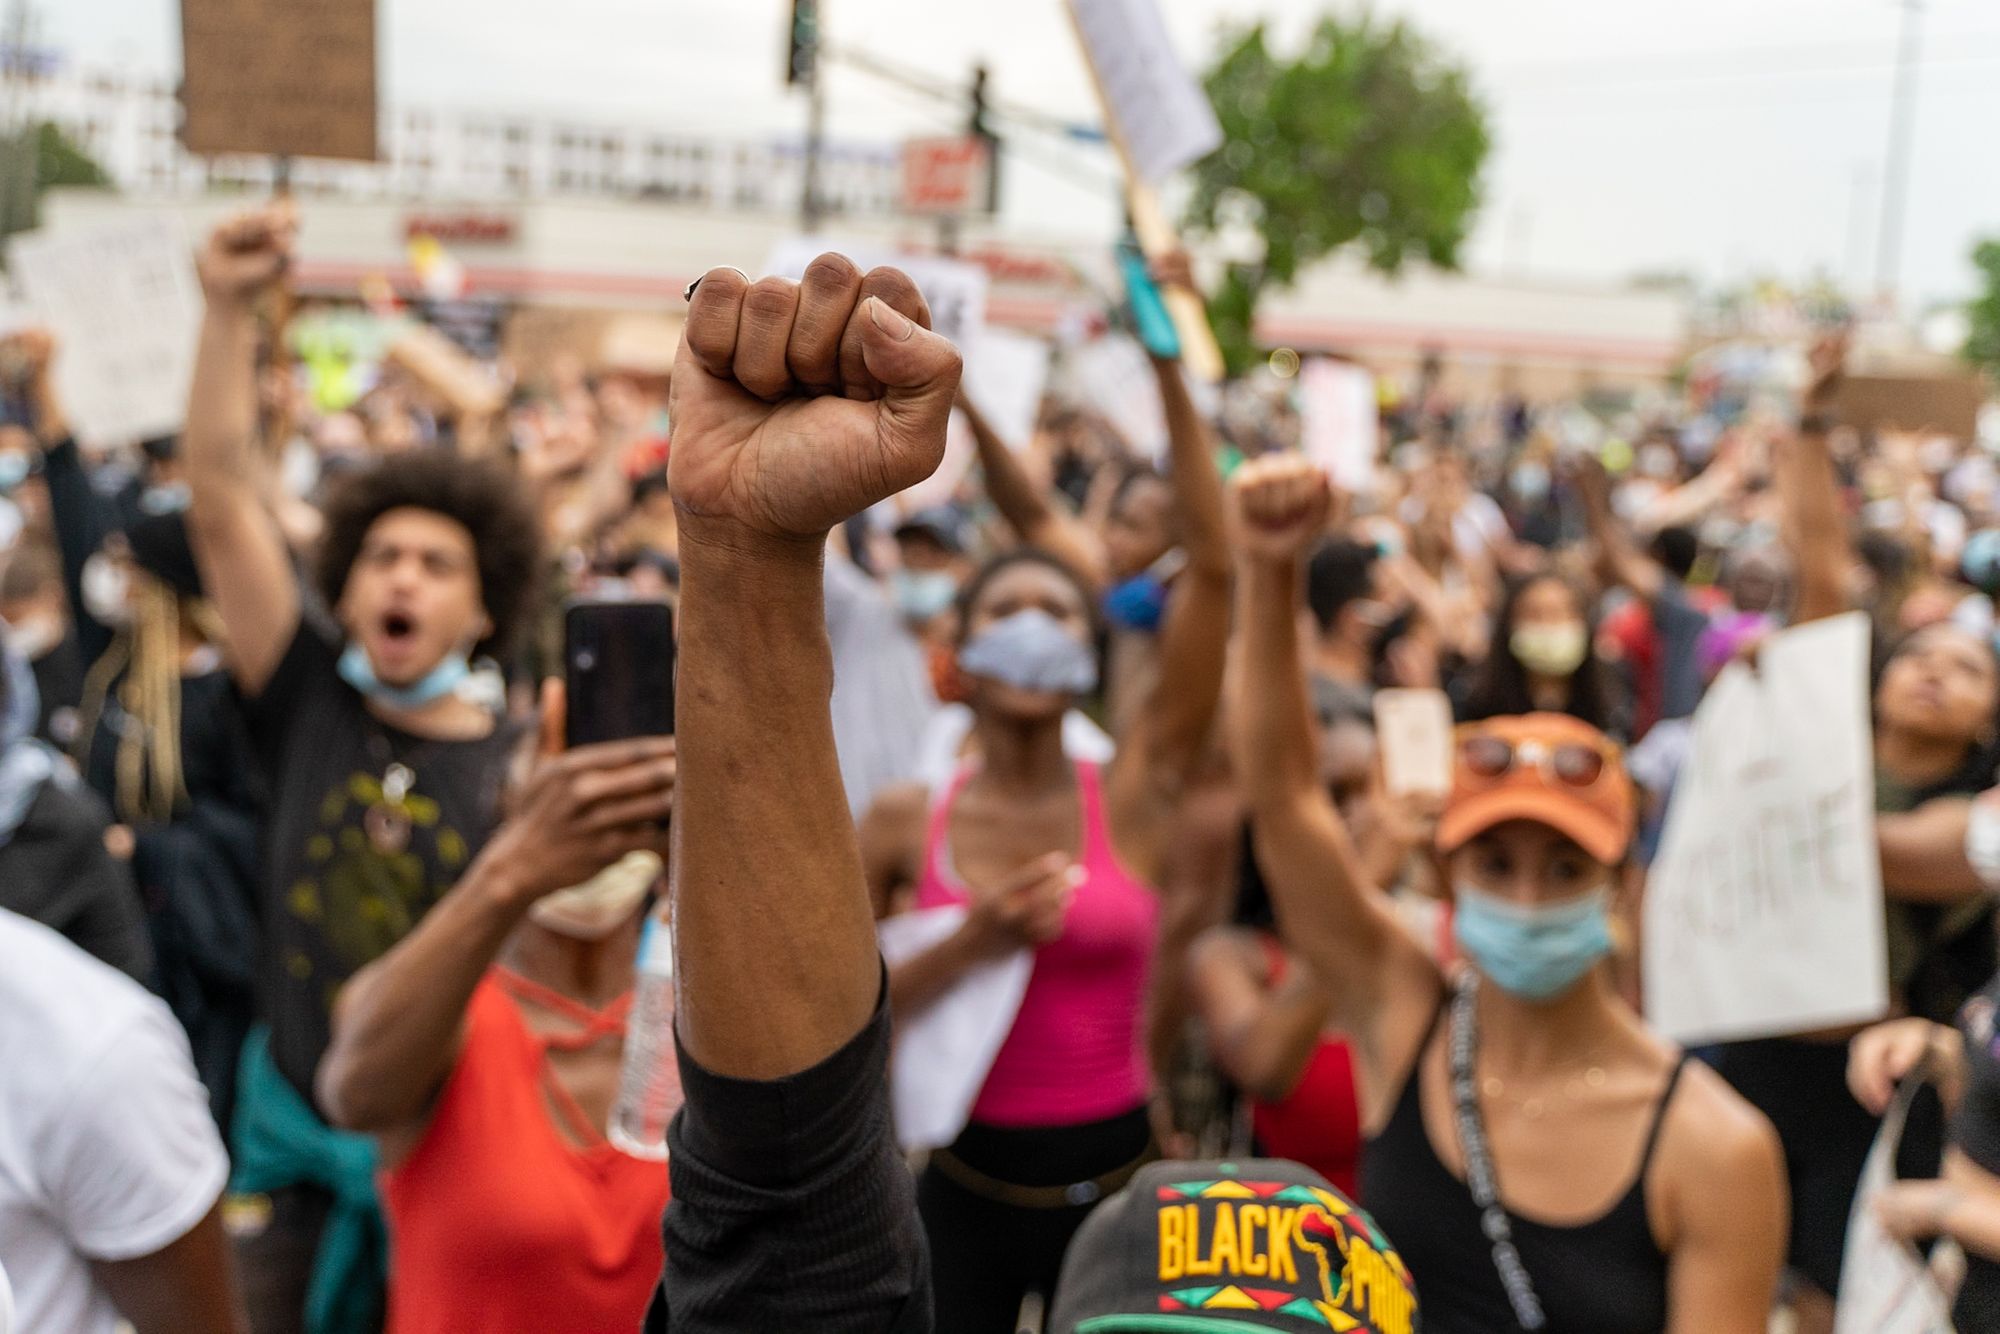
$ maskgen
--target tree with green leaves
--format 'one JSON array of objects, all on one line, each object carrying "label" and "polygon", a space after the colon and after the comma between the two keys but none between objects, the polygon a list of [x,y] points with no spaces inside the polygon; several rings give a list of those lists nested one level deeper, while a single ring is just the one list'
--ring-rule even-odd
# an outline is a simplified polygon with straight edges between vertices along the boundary
[{"label": "tree with green leaves", "polygon": [[37,166],[36,181],[38,190],[60,187],[109,187],[112,183],[110,176],[85,150],[70,139],[58,125],[43,121],[36,133]]},{"label": "tree with green leaves", "polygon": [[1980,295],[1968,305],[1969,331],[1962,353],[1964,359],[1993,375],[2000,376],[2000,240],[1988,239],[1980,242],[1973,248],[1972,261],[1980,276]]},{"label": "tree with green leaves", "polygon": [[1252,329],[1256,307],[1265,290],[1290,285],[1302,268],[1343,247],[1357,245],[1375,270],[1395,274],[1411,257],[1454,269],[1480,200],[1480,173],[1491,146],[1485,111],[1464,69],[1409,24],[1364,13],[1354,17],[1324,16],[1295,60],[1273,53],[1263,23],[1231,35],[1204,82],[1226,136],[1221,148],[1196,165],[1188,220],[1192,230],[1212,234],[1248,224],[1262,239],[1262,257],[1232,263],[1210,312],[1232,373],[1247,368],[1258,352]]}]

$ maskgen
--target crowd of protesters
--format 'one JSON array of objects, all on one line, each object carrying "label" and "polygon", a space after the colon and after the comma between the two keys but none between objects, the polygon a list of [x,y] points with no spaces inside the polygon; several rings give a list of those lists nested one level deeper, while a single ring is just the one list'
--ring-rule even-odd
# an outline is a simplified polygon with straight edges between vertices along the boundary
[{"label": "crowd of protesters", "polygon": [[[1873,1221],[1936,1256],[1962,1331],[2000,1330],[2000,798],[2000,465],[1979,441],[1856,430],[1837,415],[1847,345],[1829,332],[1779,408],[1688,392],[1579,439],[1573,405],[1454,399],[1433,365],[1384,401],[1372,480],[1341,488],[1290,444],[1297,417],[1267,383],[1211,403],[1170,356],[1152,357],[1166,439],[1156,460],[1086,408],[1050,399],[1031,440],[1008,440],[958,387],[960,363],[907,276],[823,255],[798,283],[714,269],[693,288],[672,375],[495,366],[491,401],[389,369],[349,408],[315,406],[273,315],[297,227],[283,203],[220,225],[197,262],[206,303],[184,431],[173,438],[80,448],[54,384],[64,348],[40,331],[11,337],[0,448],[0,772],[0,1330],[157,1334],[676,1330],[1481,1332],[1831,1331],[1861,1169],[1899,1082],[1929,1072]],[[1873,763],[1893,1017],[1879,1025],[1682,1049],[1648,1029],[1637,979],[1645,881],[1707,683],[1778,630],[1859,609],[1874,626]],[[676,613],[675,734],[565,746],[564,599],[664,600]],[[888,1075],[897,1036],[982,996],[1019,959],[1026,977],[961,1110],[943,1143],[899,1138]],[[1456,720],[1448,794],[1394,792],[1385,781],[1372,700],[1385,688],[1438,691]],[[677,1063],[684,1104],[658,1156],[613,1141],[626,1046]],[[672,940],[674,1033],[641,1043],[634,997],[656,932]],[[958,411],[977,461],[949,497],[900,502],[936,468]],[[904,916],[946,924],[885,965],[877,931]],[[1187,260],[1166,256],[1156,280],[1193,290]]]}]

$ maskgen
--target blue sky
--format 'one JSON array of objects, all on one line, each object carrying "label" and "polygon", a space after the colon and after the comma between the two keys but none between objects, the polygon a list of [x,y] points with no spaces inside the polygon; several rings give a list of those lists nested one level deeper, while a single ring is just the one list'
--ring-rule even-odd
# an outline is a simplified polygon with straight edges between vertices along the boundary
[{"label": "blue sky", "polygon": [[[1594,279],[1667,268],[1691,269],[1711,281],[1825,270],[1842,279],[1871,279],[1899,8],[1887,0],[1379,0],[1376,11],[1408,16],[1469,63],[1494,115],[1496,140],[1481,223],[1467,258],[1472,267]],[[788,0],[381,0],[385,84],[393,100],[442,107],[538,109],[616,118],[696,132],[754,134],[798,129],[804,106],[779,83]],[[1975,235],[2000,232],[2000,171],[1993,170],[1990,127],[2000,122],[2000,10],[1985,0],[1928,0],[1926,50],[1903,270],[1905,291],[1918,299],[1959,295],[1971,279],[1965,256]],[[1083,119],[1091,97],[1059,0],[822,0],[830,40],[954,79],[984,56],[999,96]],[[85,61],[173,72],[179,59],[175,0],[39,0],[42,37]],[[1040,231],[1110,226],[1103,193],[1078,183],[1108,179],[1109,163],[1097,150],[1048,145],[1009,174],[1010,211]],[[845,70],[831,81],[832,127],[837,134],[888,139],[940,129],[937,111]],[[1328,0],[1163,0],[1181,52],[1205,59],[1222,19],[1267,14],[1281,32],[1297,32]]]}]

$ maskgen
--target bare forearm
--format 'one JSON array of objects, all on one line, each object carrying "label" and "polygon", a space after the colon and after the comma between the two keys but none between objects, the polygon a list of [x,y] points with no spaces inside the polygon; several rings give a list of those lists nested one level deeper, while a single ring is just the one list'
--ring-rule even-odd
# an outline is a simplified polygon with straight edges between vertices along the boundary
[{"label": "bare forearm", "polygon": [[778,549],[763,538],[726,543],[703,534],[684,516],[682,548],[679,763],[674,882],[679,1034],[692,1057],[715,1074],[770,1080],[805,1070],[838,1050],[867,1022],[877,1002],[880,977],[873,922],[855,832],[843,793],[829,711],[833,663],[824,623],[820,544],[798,543]]},{"label": "bare forearm", "polygon": [[1209,431],[1195,407],[1179,362],[1154,359],[1153,364],[1160,387],[1168,429],[1170,476],[1183,529],[1183,546],[1191,568],[1202,569],[1227,578],[1232,560],[1226,532],[1224,491]]},{"label": "bare forearm", "polygon": [[198,339],[185,434],[185,462],[197,512],[217,495],[254,495],[263,468],[256,446],[257,422],[256,363],[257,327],[250,308],[236,303],[213,301],[205,314]]},{"label": "bare forearm", "polygon": [[1312,752],[1315,730],[1298,640],[1297,609],[1300,573],[1295,564],[1246,560],[1240,582],[1241,601],[1237,675],[1240,697],[1237,702],[1241,743],[1237,769],[1254,816],[1315,785],[1315,760]]},{"label": "bare forearm", "polygon": [[1785,454],[1779,472],[1784,508],[1784,536],[1794,559],[1799,585],[1794,624],[1837,614],[1847,608],[1843,583],[1851,553],[1827,436],[1819,431],[1802,429]]},{"label": "bare forearm", "polygon": [[483,856],[445,899],[400,944],[352,980],[337,1005],[332,1043],[315,1080],[321,1101],[335,1125],[355,1131],[384,1131],[416,1122],[452,1068],[471,995],[526,910],[523,899],[511,891],[505,867]]},{"label": "bare forearm", "polygon": [[1055,517],[1052,508],[1033,482],[1009,445],[1001,439],[982,411],[962,396],[959,407],[973,433],[987,493],[1002,517],[1023,541],[1036,542],[1037,535]]}]

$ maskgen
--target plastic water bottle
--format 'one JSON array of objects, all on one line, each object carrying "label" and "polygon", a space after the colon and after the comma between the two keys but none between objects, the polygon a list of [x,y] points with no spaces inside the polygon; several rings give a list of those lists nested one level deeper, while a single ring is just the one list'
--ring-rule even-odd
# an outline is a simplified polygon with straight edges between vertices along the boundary
[{"label": "plastic water bottle", "polygon": [[609,1121],[608,1138],[617,1148],[634,1157],[662,1162],[668,1157],[667,1129],[683,1100],[674,1036],[673,934],[671,926],[656,912],[645,923],[640,943],[634,1003],[628,1023],[618,1095]]}]

